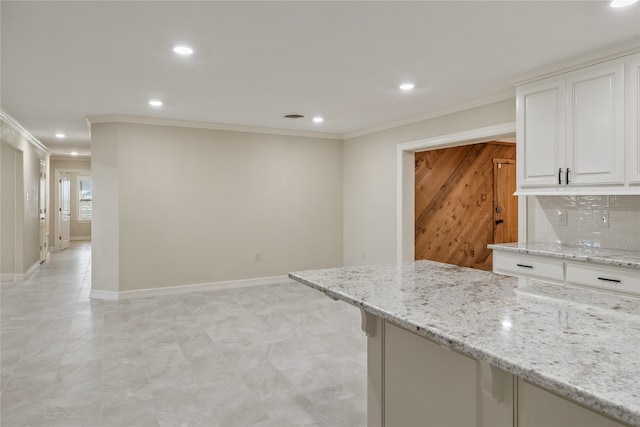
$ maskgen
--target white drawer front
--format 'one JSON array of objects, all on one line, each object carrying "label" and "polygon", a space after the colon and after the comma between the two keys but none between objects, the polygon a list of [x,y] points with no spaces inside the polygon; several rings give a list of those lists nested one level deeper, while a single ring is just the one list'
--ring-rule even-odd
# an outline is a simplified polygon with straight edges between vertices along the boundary
[{"label": "white drawer front", "polygon": [[493,259],[493,268],[496,273],[510,274],[544,279],[556,281],[564,281],[564,262],[527,255],[519,255],[499,252],[494,250]]},{"label": "white drawer front", "polygon": [[567,263],[566,267],[567,271],[567,283],[590,286],[640,295],[640,270],[622,269],[606,267],[593,266],[576,263]]}]

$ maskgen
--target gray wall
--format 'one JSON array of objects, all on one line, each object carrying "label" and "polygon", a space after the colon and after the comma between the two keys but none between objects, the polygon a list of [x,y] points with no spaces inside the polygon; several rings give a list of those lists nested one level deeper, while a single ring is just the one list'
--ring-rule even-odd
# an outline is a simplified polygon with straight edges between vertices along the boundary
[{"label": "gray wall", "polygon": [[505,123],[515,122],[515,98],[514,98],[382,131],[349,139],[344,142],[344,265],[367,264],[385,262],[396,262],[397,165],[396,152],[398,144],[443,135]]},{"label": "gray wall", "polygon": [[[2,240],[0,256],[4,259],[4,254],[13,253],[15,259],[1,262],[3,279],[9,275],[21,275],[38,262],[40,257],[39,224],[39,205],[38,207],[40,162],[44,162],[48,168],[49,160],[49,153],[31,143],[24,135],[8,122],[1,120],[2,163],[3,169],[2,176],[3,186],[12,184],[4,184],[5,175],[13,174],[14,192],[2,192],[1,199],[2,206],[0,214],[3,218],[0,222],[2,226]],[[49,231],[49,223],[48,218],[45,224],[45,232]],[[8,214],[10,210],[15,215],[12,221]],[[10,170],[4,171],[5,163]],[[10,218],[5,220],[5,214]]]},{"label": "gray wall", "polygon": [[15,255],[16,220],[15,211],[16,177],[16,156],[18,153],[15,149],[2,141],[0,156],[0,189],[2,197],[0,203],[0,273],[12,275],[16,272]]},{"label": "gray wall", "polygon": [[342,262],[342,141],[337,140],[139,124],[113,123],[92,125],[92,175],[94,184],[93,259],[93,290],[120,291],[285,275],[293,270],[340,266]]}]

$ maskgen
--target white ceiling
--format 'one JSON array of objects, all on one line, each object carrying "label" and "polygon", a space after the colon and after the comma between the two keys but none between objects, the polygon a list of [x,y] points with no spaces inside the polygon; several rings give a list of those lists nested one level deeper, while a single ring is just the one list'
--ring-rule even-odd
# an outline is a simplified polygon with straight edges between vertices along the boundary
[{"label": "white ceiling", "polygon": [[[511,79],[543,66],[620,43],[640,40],[640,5],[622,9],[610,8],[607,1],[477,1],[367,2],[363,1],[275,2],[102,1],[36,2],[0,1],[1,27],[1,107],[55,153],[90,152],[90,137],[85,116],[118,114],[303,131],[316,131],[343,136],[512,91]],[[178,41],[192,45],[196,53],[190,58],[177,58],[170,49]],[[399,83],[412,80],[417,88],[408,94],[398,90]],[[146,102],[155,96],[166,103],[161,109],[151,109]],[[291,112],[310,116],[295,122],[282,117]],[[312,123],[311,116],[318,114],[326,118],[322,124]],[[61,130],[68,137],[58,141],[53,135]]]}]

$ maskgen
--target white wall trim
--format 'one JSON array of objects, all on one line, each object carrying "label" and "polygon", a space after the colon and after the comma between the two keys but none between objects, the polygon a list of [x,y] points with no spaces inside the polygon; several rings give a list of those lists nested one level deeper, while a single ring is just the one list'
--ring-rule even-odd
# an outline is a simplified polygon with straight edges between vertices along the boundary
[{"label": "white wall trim", "polygon": [[272,285],[290,282],[291,280],[285,275],[279,276],[256,278],[195,284],[181,285],[118,292],[116,291],[91,290],[91,298],[109,300],[122,300],[160,296],[175,295],[197,292],[213,291],[218,290]]},{"label": "white wall trim", "polygon": [[199,129],[205,129],[241,132],[305,137],[342,140],[342,134],[317,132],[311,131],[294,130],[227,124],[180,120],[147,117],[143,116],[119,115],[97,115],[95,116],[87,116],[86,119],[90,129],[92,124],[107,123],[128,123],[165,126],[184,127]]},{"label": "white wall trim", "polygon": [[10,273],[8,274],[13,276],[12,282],[13,281],[23,281],[26,277],[32,273],[41,265],[41,261],[37,261],[24,273],[18,273],[12,274]]},{"label": "white wall trim", "polygon": [[343,134],[344,140],[378,132],[430,119],[435,118],[465,110],[516,97],[515,88],[511,88],[504,91],[500,92],[465,103],[428,113],[399,120],[349,133]]},{"label": "white wall trim", "polygon": [[10,282],[14,281],[14,273],[2,273],[4,274],[0,274],[0,282]]},{"label": "white wall trim", "polygon": [[564,61],[531,71],[509,80],[515,86],[546,78],[576,70],[600,63],[640,52],[640,46],[637,40],[635,40],[625,44],[600,50],[576,57],[570,58]]},{"label": "white wall trim", "polygon": [[52,153],[50,157],[50,161],[55,161],[78,162],[86,162],[91,160],[91,155],[89,152],[88,154],[78,153],[78,155],[72,156],[68,154],[60,154]]},{"label": "white wall trim", "polygon": [[38,149],[42,150],[46,153],[51,154],[51,151],[20,124],[18,121],[1,108],[0,110],[0,120],[6,122],[7,124],[18,132],[28,141]]},{"label": "white wall trim", "polygon": [[[415,257],[414,239],[415,221],[415,153],[430,150],[485,142],[514,136],[516,131],[516,122],[507,123],[414,141],[403,143],[397,145],[397,262],[413,261]],[[526,242],[526,197],[519,197],[519,241]]]},{"label": "white wall trim", "polygon": [[72,241],[89,241],[91,240],[91,236],[71,236],[70,239]]}]

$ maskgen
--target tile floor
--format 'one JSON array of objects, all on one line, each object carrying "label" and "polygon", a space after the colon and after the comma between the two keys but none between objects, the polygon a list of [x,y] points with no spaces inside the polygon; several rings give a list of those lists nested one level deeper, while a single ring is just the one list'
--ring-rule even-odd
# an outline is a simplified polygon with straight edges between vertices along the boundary
[{"label": "tile floor", "polygon": [[67,251],[55,254],[24,281],[1,283],[1,302],[1,420],[1,426],[279,426],[362,426],[366,424],[366,337],[360,330],[360,315],[356,308],[330,299],[318,292],[296,283],[131,300],[116,302],[89,299],[91,245],[77,242]]}]

